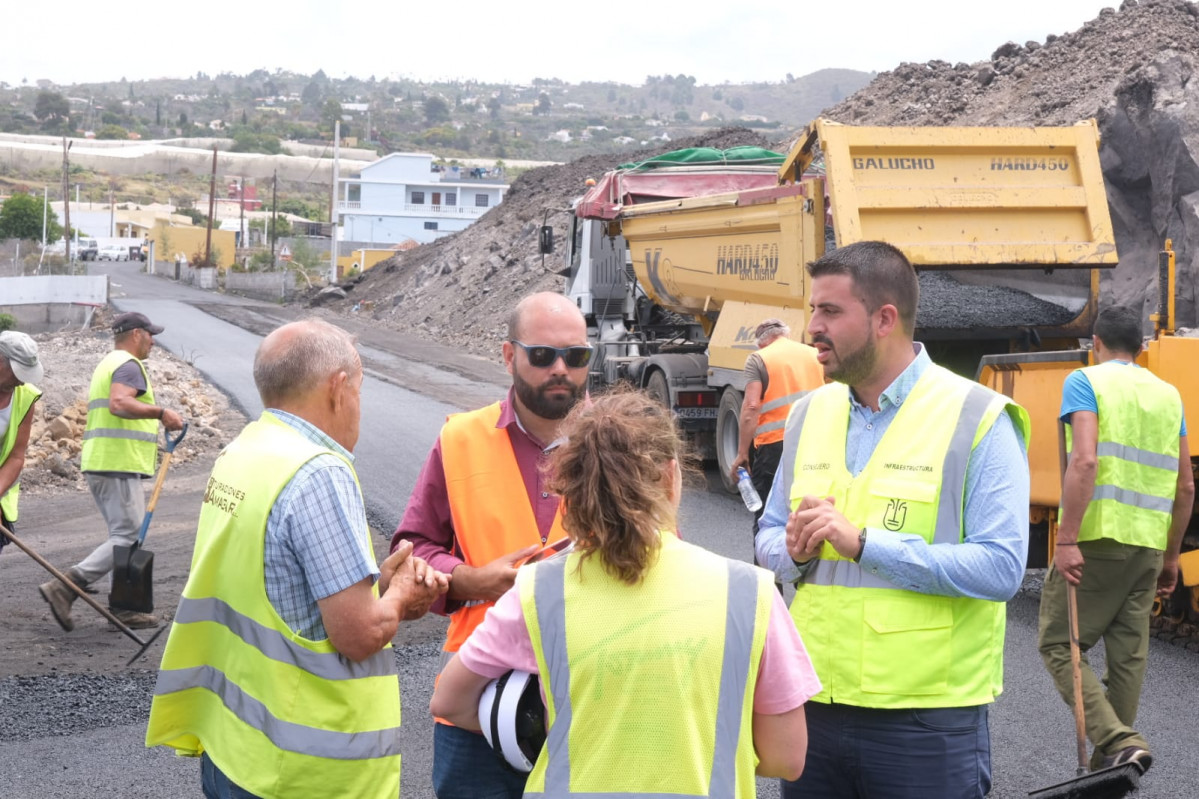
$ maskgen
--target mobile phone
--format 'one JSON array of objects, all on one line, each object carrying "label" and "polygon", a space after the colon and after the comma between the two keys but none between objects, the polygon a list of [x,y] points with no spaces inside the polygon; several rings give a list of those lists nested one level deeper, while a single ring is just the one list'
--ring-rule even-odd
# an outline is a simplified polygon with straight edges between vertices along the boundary
[{"label": "mobile phone", "polygon": [[527,558],[521,565],[525,565],[535,563],[553,556],[560,553],[569,551],[573,546],[573,542],[569,537],[565,537],[547,545]]}]

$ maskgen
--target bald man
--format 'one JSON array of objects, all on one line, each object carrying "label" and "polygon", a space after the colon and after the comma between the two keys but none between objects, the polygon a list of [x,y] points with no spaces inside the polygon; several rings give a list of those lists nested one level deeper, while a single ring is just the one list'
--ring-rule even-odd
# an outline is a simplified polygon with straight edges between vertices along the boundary
[{"label": "bald man", "polygon": [[204,796],[288,797],[310,792],[313,778],[321,779],[323,796],[396,798],[400,783],[398,679],[390,643],[401,620],[417,618],[448,588],[448,578],[413,556],[407,543],[377,567],[351,452],[358,439],[363,371],[352,335],[321,320],[306,320],[282,326],[265,338],[255,357],[254,378],[266,411],[221,452],[206,488],[190,574],[171,629],[155,691],[146,738],[147,746],[168,745],[183,755],[200,756]]},{"label": "bald man", "polygon": [[[393,548],[410,541],[418,555],[439,571],[452,574],[446,601],[434,603],[433,610],[451,617],[443,654],[444,666],[481,621],[490,606],[513,585],[518,563],[546,544],[564,538],[557,498],[545,486],[541,468],[557,439],[560,421],[585,396],[592,349],[588,342],[585,320],[573,303],[561,295],[546,292],[532,295],[518,303],[509,318],[507,339],[502,346],[503,361],[514,382],[505,399],[477,411],[453,415],[448,419],[423,468],[393,540]],[[439,799],[503,796],[522,797],[526,777],[507,766],[479,733],[463,730],[438,719],[434,734],[433,786]]]}]

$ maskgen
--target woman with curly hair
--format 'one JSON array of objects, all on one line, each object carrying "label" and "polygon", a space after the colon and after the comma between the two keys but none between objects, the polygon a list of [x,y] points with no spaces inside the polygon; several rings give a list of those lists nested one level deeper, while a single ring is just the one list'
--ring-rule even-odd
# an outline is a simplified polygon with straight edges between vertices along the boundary
[{"label": "woman with curly hair", "polygon": [[713,554],[679,539],[675,531],[682,486],[681,441],[668,411],[643,393],[612,393],[576,407],[563,425],[565,440],[551,458],[552,487],[561,497],[572,550],[522,568],[514,588],[502,597],[444,670],[432,700],[432,713],[466,729],[479,730],[478,701],[488,683],[513,669],[539,674],[546,706],[547,738],[527,783],[526,796],[566,796],[574,793],[754,797],[754,774],[795,779],[803,769],[807,743],[803,705],[821,686],[769,572]]}]

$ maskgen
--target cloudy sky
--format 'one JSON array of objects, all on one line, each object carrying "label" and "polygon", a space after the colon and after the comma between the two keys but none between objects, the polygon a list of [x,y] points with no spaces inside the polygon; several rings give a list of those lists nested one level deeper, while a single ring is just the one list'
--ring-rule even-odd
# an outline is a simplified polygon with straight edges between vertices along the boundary
[{"label": "cloudy sky", "polygon": [[883,72],[905,61],[979,62],[1008,40],[1022,43],[1076,30],[1116,0],[999,0],[986,4],[955,0],[760,0],[756,3],[661,0],[582,2],[531,0],[471,0],[332,3],[210,0],[199,3],[118,3],[66,0],[52,4],[54,16],[70,22],[51,25],[40,13],[33,19],[35,5],[25,0],[14,0],[14,9],[4,12],[10,26],[0,51],[0,80],[13,84],[45,78],[61,83],[192,75],[283,69],[308,74],[322,68],[329,76],[451,78],[527,84],[534,77],[641,84],[647,75],[688,74],[702,84],[778,81],[829,67]]}]

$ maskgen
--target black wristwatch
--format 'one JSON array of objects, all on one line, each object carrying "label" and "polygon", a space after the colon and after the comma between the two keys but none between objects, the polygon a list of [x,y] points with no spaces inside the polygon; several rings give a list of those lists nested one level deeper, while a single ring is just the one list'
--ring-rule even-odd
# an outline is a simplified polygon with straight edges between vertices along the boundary
[{"label": "black wristwatch", "polygon": [[863,553],[867,537],[867,531],[864,527],[860,530],[859,539],[859,551],[852,561],[859,564]]}]

